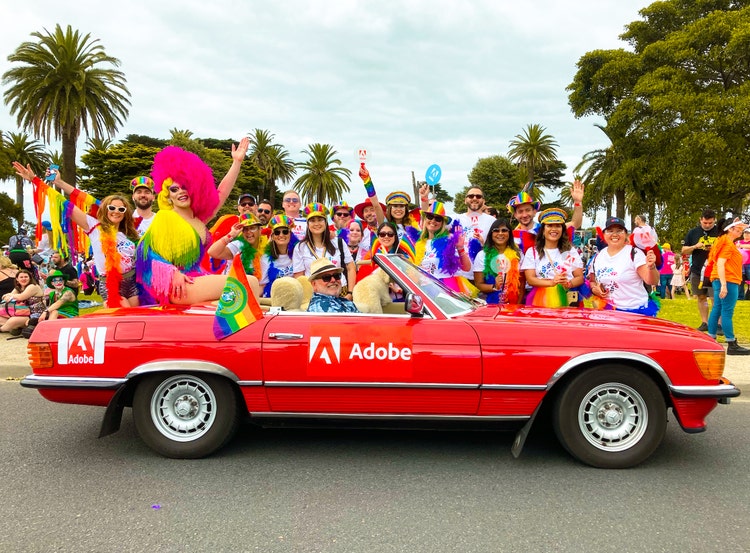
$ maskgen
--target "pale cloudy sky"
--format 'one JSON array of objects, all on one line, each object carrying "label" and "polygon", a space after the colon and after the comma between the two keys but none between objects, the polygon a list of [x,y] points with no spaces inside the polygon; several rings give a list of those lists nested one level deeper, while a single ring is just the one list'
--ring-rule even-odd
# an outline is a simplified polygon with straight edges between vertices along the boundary
[{"label": "pale cloudy sky", "polygon": [[[115,139],[134,133],[167,139],[172,128],[191,130],[196,137],[238,138],[256,128],[268,129],[296,162],[304,159],[301,151],[313,142],[330,143],[353,174],[349,200],[362,200],[364,193],[357,175],[357,148],[369,149],[368,165],[380,195],[410,186],[412,170],[422,180],[428,166],[437,162],[443,170],[442,184],[451,193],[467,185],[466,176],[480,157],[507,153],[509,141],[531,123],[542,124],[559,143],[559,156],[568,166],[568,177],[585,152],[607,145],[593,118],[575,120],[568,106],[565,87],[572,81],[579,57],[592,49],[625,47],[617,37],[649,2],[642,0],[529,0],[525,2],[465,0],[311,0],[211,2],[204,0],[138,0],[110,3],[88,1],[0,0],[0,17],[4,23],[0,39],[0,73],[8,70],[7,56],[35,31],[69,25],[100,40],[109,55],[119,58],[131,95],[130,117]],[[19,130],[4,103],[0,108],[0,130]],[[0,189],[14,195],[12,183],[4,182]]]}]

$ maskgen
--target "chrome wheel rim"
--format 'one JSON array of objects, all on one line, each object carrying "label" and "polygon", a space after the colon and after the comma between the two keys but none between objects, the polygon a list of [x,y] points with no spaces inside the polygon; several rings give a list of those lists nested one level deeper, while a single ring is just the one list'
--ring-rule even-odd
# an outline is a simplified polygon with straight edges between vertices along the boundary
[{"label": "chrome wheel rim", "polygon": [[153,393],[151,401],[151,415],[155,426],[161,434],[173,441],[186,442],[196,440],[207,433],[215,420],[216,400],[213,390],[202,380],[194,376],[181,375],[170,378],[162,382]]},{"label": "chrome wheel rim", "polygon": [[620,383],[605,383],[591,390],[584,398],[580,405],[578,412],[578,421],[581,432],[587,441],[600,450],[616,452],[625,450],[636,444],[643,436],[648,426],[648,412],[644,399],[635,389]]}]

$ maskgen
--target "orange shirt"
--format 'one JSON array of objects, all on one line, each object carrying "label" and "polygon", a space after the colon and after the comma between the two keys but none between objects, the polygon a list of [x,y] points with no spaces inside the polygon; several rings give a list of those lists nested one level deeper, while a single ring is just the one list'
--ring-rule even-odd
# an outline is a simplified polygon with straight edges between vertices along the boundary
[{"label": "orange shirt", "polygon": [[710,256],[715,261],[711,273],[710,280],[714,280],[719,279],[718,270],[718,260],[722,258],[726,259],[725,272],[726,282],[738,284],[742,283],[742,255],[737,246],[729,237],[728,235],[724,234],[715,242],[711,249]]}]

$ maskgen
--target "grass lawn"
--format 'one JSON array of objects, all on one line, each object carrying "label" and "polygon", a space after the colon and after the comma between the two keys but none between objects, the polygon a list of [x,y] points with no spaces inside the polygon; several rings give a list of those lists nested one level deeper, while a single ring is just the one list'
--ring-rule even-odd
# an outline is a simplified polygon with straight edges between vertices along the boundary
[{"label": "grass lawn", "polygon": [[[684,296],[678,295],[677,299],[666,299],[661,301],[661,308],[658,315],[659,318],[681,323],[696,329],[701,323],[695,298],[687,301]],[[740,345],[746,345],[750,343],[750,301],[737,301],[733,322],[735,330]],[[103,303],[101,298],[97,293],[87,297],[81,294],[78,298]],[[102,308],[100,306],[80,310],[81,314],[90,313]],[[723,337],[719,337],[719,341],[724,342]]]}]

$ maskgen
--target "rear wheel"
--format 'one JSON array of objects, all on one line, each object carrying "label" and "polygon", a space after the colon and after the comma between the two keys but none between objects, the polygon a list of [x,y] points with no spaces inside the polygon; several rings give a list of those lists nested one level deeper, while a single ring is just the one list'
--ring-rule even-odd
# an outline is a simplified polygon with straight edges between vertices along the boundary
[{"label": "rear wheel", "polygon": [[627,468],[637,465],[649,457],[662,441],[666,428],[666,404],[659,388],[651,378],[636,369],[618,365],[609,365],[589,369],[574,378],[559,395],[553,410],[553,422],[556,434],[561,443],[574,457],[587,464],[601,468]]},{"label": "rear wheel", "polygon": [[162,455],[173,458],[200,458],[211,454],[231,439],[239,424],[239,411],[238,402],[230,381],[214,375],[170,374],[155,374],[146,377],[138,384],[133,400],[133,415],[136,428],[143,441],[151,448]]}]

